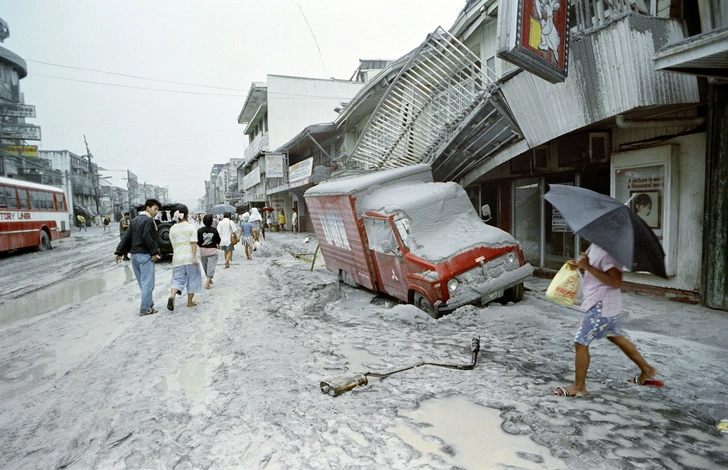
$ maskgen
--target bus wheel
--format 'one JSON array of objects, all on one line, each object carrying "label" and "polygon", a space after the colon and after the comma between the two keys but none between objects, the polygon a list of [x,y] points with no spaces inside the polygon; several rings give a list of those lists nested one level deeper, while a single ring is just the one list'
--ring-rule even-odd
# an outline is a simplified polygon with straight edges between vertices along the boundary
[{"label": "bus wheel", "polygon": [[46,251],[52,249],[52,247],[49,235],[43,230],[41,230],[40,237],[40,243],[37,247],[38,251]]},{"label": "bus wheel", "polygon": [[442,314],[435,309],[430,303],[425,296],[418,292],[414,292],[413,302],[414,306],[415,306],[426,313],[431,317],[435,319],[441,318]]}]

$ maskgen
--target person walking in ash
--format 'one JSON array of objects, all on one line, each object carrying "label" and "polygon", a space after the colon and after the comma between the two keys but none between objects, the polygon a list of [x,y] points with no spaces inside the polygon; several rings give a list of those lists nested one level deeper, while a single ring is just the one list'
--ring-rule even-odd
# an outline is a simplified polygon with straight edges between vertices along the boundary
[{"label": "person walking in ash", "polygon": [[573,266],[585,272],[582,288],[584,298],[580,309],[586,313],[575,336],[575,381],[571,386],[555,388],[554,395],[573,397],[587,394],[586,377],[590,361],[589,346],[594,339],[606,338],[619,347],[640,369],[640,375],[634,378],[634,382],[640,385],[657,374],[657,370],[644,359],[633,343],[624,336],[618,316],[622,308],[621,286],[622,282],[622,265],[598,245],[593,244],[578,259],[568,261]]},{"label": "person walking in ash", "polygon": [[292,230],[294,235],[298,233],[298,217],[297,210],[294,209],[292,212],[291,218]]},{"label": "person walking in ash", "polygon": [[104,232],[105,232],[110,229],[109,224],[110,226],[110,220],[109,216],[105,216],[103,220],[103,226]]},{"label": "person walking in ash", "polygon": [[244,247],[246,256],[248,260],[252,260],[253,244],[253,238],[252,234],[253,224],[249,220],[249,216],[245,215],[241,224],[241,229],[242,233],[241,238],[241,243]]},{"label": "person walking in ash", "polygon": [[79,224],[79,233],[81,230],[82,229],[87,232],[86,224],[86,220],[85,217],[79,214],[76,217]]},{"label": "person walking in ash", "polygon": [[150,315],[158,312],[153,307],[153,291],[155,283],[155,263],[160,257],[160,251],[157,245],[157,228],[154,220],[161,206],[160,202],[155,199],[148,199],[145,203],[145,210],[139,213],[130,223],[129,227],[122,238],[115,251],[115,260],[117,264],[127,252],[131,254],[131,264],[141,292],[140,316]]},{"label": "person walking in ash", "polygon": [[253,240],[253,250],[256,251],[256,242],[260,243],[260,239],[261,229],[263,224],[263,220],[261,215],[257,208],[253,207],[250,212],[249,221],[252,225],[251,231]]},{"label": "person walking in ash", "polygon": [[233,257],[234,247],[231,238],[233,234],[237,234],[238,229],[235,224],[231,219],[231,212],[225,212],[223,220],[218,223],[217,228],[221,240],[220,245],[224,253],[225,268],[229,268]]},{"label": "person walking in ash", "polygon": [[[122,238],[128,229],[130,224],[130,213],[125,211],[124,215],[120,221],[119,227],[120,233],[120,238]],[[129,261],[128,253],[123,254],[123,261]]]},{"label": "person walking in ash", "polygon": [[174,311],[176,295],[181,294],[186,288],[187,292],[187,307],[194,307],[198,305],[193,299],[195,293],[201,292],[202,286],[200,267],[198,261],[198,238],[196,226],[188,221],[189,211],[186,205],[179,205],[177,212],[179,213],[179,221],[170,227],[169,238],[173,248],[173,259],[172,284],[167,305],[168,310]]},{"label": "person walking in ash", "polygon": [[197,241],[200,251],[202,267],[207,278],[205,288],[210,289],[213,283],[213,279],[218,259],[218,251],[220,247],[221,239],[217,229],[212,227],[213,221],[213,214],[206,214],[203,219],[204,226],[198,229],[197,234]]},{"label": "person walking in ash", "polygon": [[284,232],[285,230],[285,226],[286,218],[283,210],[281,209],[278,216],[278,225],[280,232]]}]

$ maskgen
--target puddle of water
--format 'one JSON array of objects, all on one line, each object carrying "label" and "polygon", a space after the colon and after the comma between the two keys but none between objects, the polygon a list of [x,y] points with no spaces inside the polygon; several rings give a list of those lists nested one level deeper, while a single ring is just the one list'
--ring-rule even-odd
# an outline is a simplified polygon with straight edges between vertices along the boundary
[{"label": "puddle of water", "polygon": [[[526,469],[563,469],[567,467],[564,461],[551,456],[549,449],[533,442],[528,436],[508,434],[501,430],[500,410],[477,405],[461,395],[447,398],[427,401],[419,409],[402,414],[420,423],[429,425],[415,430],[399,426],[392,429],[402,440],[423,455],[407,465],[415,466],[429,463],[428,454],[433,454],[454,466],[470,469],[479,468],[501,468],[506,465]],[[453,452],[443,450],[444,446]]]},{"label": "puddle of water", "polygon": [[367,350],[356,348],[350,344],[343,344],[338,351],[346,357],[348,364],[349,370],[353,372],[359,372],[363,373],[371,370],[371,367],[366,366],[365,364],[381,363],[381,358],[371,355]]},{"label": "puddle of water", "polygon": [[133,272],[130,266],[124,266],[123,269],[114,269],[100,274],[92,278],[82,279],[69,283],[53,286],[48,286],[16,299],[7,301],[0,305],[0,325],[8,324],[18,320],[29,318],[64,306],[80,303],[109,289],[119,287],[134,279]]},{"label": "puddle of water", "polygon": [[205,359],[201,356],[195,355],[186,360],[177,373],[171,374],[166,376],[164,391],[181,391],[185,394],[192,404],[189,413],[193,415],[197,414],[205,409],[205,403],[209,394],[207,387],[211,380],[212,370],[215,366],[215,363],[220,363],[219,359],[210,361]]}]

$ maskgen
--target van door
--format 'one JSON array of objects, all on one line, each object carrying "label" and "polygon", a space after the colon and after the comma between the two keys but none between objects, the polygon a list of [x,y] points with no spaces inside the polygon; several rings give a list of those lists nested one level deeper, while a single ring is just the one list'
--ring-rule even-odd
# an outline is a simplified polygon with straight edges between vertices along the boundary
[{"label": "van door", "polygon": [[377,279],[380,285],[380,289],[392,296],[407,302],[407,284],[402,265],[402,251],[394,234],[391,223],[388,218],[369,217],[364,220],[368,241],[368,247],[375,264]]}]

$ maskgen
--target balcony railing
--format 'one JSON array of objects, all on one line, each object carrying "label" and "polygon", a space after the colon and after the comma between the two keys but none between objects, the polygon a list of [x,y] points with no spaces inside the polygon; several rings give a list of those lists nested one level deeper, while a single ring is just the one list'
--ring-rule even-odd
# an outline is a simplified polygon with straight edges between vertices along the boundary
[{"label": "balcony railing", "polygon": [[617,15],[631,11],[640,11],[647,14],[635,5],[633,0],[571,0],[570,5],[569,4],[571,21],[576,23],[572,25],[571,31],[577,33],[582,33],[588,30],[608,23],[613,20]]},{"label": "balcony railing", "polygon": [[245,162],[249,161],[257,155],[263,150],[267,150],[269,143],[269,137],[267,132],[258,135],[255,138],[244,151],[244,156]]}]

